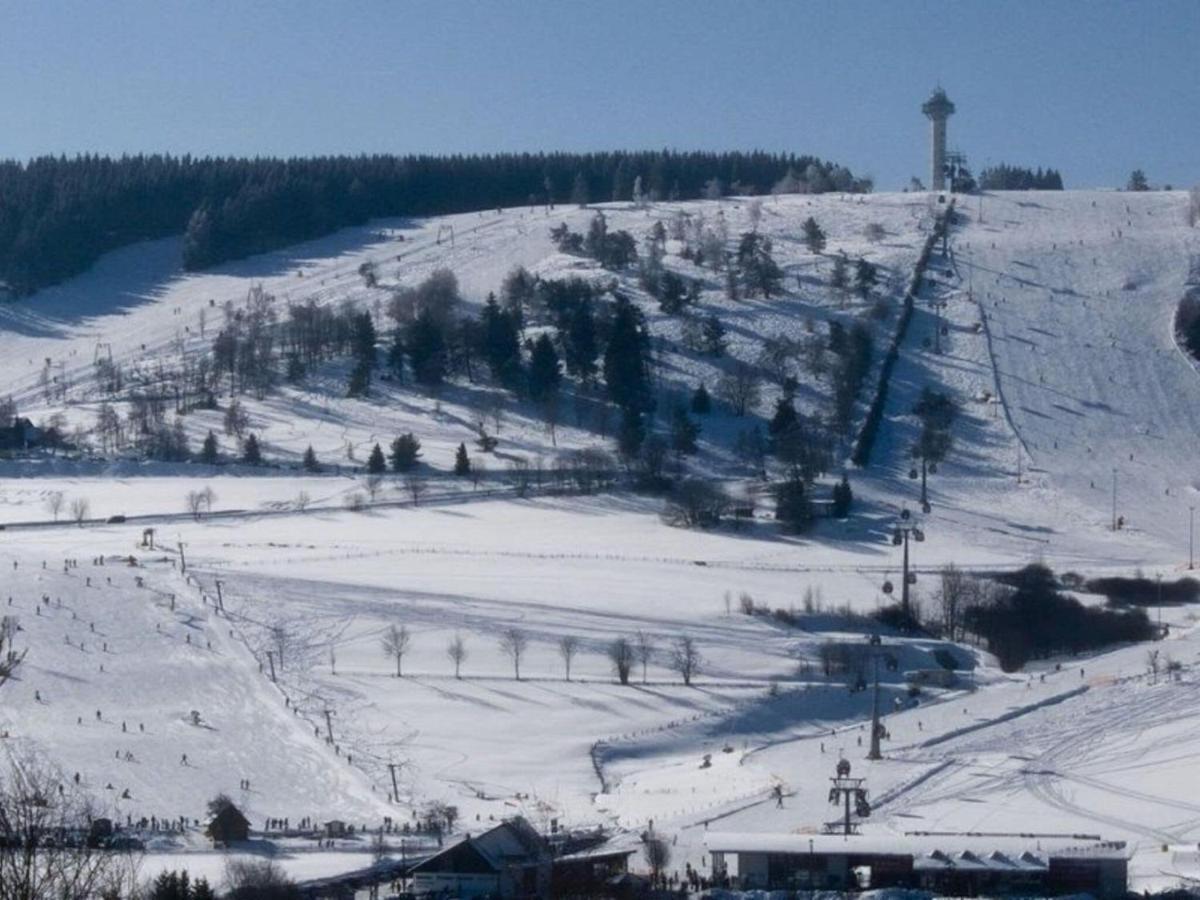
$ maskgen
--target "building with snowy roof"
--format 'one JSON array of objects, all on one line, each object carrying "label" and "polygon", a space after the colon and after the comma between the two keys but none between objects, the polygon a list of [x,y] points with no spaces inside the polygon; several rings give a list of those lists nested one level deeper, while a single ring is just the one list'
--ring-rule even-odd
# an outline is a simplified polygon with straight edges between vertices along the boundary
[{"label": "building with snowy roof", "polygon": [[1128,855],[1125,842],[1106,842],[1089,835],[929,834],[850,836],[819,834],[724,833],[712,832],[705,836],[705,845],[711,855],[714,880],[743,889],[815,889],[848,890],[899,887],[917,888],[947,895],[970,896],[1036,892],[1047,896],[1085,892],[1099,898],[1117,898],[1126,895]]}]

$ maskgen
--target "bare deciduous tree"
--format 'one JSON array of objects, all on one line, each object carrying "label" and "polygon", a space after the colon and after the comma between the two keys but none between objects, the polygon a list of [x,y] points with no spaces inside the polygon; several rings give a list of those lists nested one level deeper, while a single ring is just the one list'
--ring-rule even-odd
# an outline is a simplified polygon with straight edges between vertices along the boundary
[{"label": "bare deciduous tree", "polygon": [[75,897],[134,896],[138,858],[131,854],[90,847],[86,841],[63,840],[63,836],[86,834],[92,821],[101,814],[83,790],[37,756],[15,754],[0,779],[0,823],[5,839],[0,841],[0,899],[5,900],[29,900],[46,897]]},{"label": "bare deciduous tree", "polygon": [[565,677],[567,681],[571,681],[571,668],[572,662],[578,651],[579,645],[579,639],[571,635],[563,635],[558,642],[558,647],[559,653],[564,662],[565,668]]},{"label": "bare deciduous tree", "polygon": [[758,377],[750,366],[739,361],[734,367],[733,371],[722,376],[718,381],[716,387],[717,396],[729,406],[736,416],[743,416],[760,401],[760,382]]},{"label": "bare deciduous tree", "polygon": [[81,526],[88,516],[90,511],[90,502],[85,498],[76,498],[71,501],[70,508],[70,512],[73,519],[77,524]]},{"label": "bare deciduous tree", "polygon": [[980,592],[980,586],[978,581],[952,564],[948,564],[940,573],[940,583],[936,597],[938,605],[939,620],[937,624],[945,638],[954,641],[962,640],[965,634],[965,623],[969,608],[977,604]]},{"label": "bare deciduous tree", "polygon": [[194,518],[199,519],[201,513],[206,511],[211,512],[212,506],[216,497],[215,493],[210,486],[206,486],[205,488],[199,491],[190,491],[186,497],[186,504],[188,511],[192,514]]},{"label": "bare deciduous tree", "polygon": [[511,659],[514,666],[515,679],[520,681],[520,665],[528,646],[528,637],[524,631],[514,626],[506,628],[502,631],[499,640],[500,650]]},{"label": "bare deciduous tree", "polygon": [[378,474],[372,474],[367,477],[365,481],[365,487],[371,503],[375,503],[382,489],[384,480],[382,475]]},{"label": "bare deciduous tree", "polygon": [[46,498],[46,504],[47,508],[53,515],[55,521],[58,521],[61,512],[65,501],[65,495],[60,491],[51,491]]},{"label": "bare deciduous tree", "polygon": [[290,652],[293,645],[293,637],[287,626],[282,623],[277,623],[269,627],[269,634],[271,647],[275,654],[275,658],[279,671],[283,670],[286,657],[290,658]]},{"label": "bare deciduous tree", "polygon": [[447,647],[446,651],[448,656],[454,664],[455,672],[455,678],[461,678],[460,673],[461,665],[466,659],[468,654],[466,649],[465,642],[461,636],[456,634]]},{"label": "bare deciduous tree", "polygon": [[16,636],[19,630],[16,617],[4,616],[0,618],[0,687],[13,676],[25,657],[27,650],[17,651],[15,647]]},{"label": "bare deciduous tree", "polygon": [[643,850],[646,861],[651,869],[652,884],[660,884],[663,879],[663,872],[670,862],[671,856],[670,844],[662,837],[651,833],[645,839]]},{"label": "bare deciduous tree", "polygon": [[404,484],[414,506],[418,505],[427,488],[427,484],[424,478],[414,473],[409,473],[405,478]]},{"label": "bare deciduous tree", "polygon": [[402,677],[402,658],[409,648],[411,643],[411,634],[405,625],[392,624],[387,629],[382,640],[382,645],[385,655],[395,660],[396,666],[396,677]]},{"label": "bare deciduous tree", "polygon": [[642,669],[642,681],[644,685],[647,680],[647,671],[648,663],[652,657],[655,650],[655,645],[651,637],[640,629],[635,635],[634,648],[638,660]]},{"label": "bare deciduous tree", "polygon": [[303,512],[311,505],[311,497],[308,492],[302,490],[296,495],[295,507],[298,511]]},{"label": "bare deciduous tree", "polygon": [[691,686],[693,677],[698,673],[702,663],[702,658],[693,638],[685,636],[677,640],[672,650],[671,658],[672,666],[681,676],[685,685]]},{"label": "bare deciduous tree", "polygon": [[529,494],[532,478],[529,460],[523,457],[518,457],[509,462],[509,470],[510,480],[518,497],[523,498]]},{"label": "bare deciduous tree", "polygon": [[634,652],[632,646],[626,637],[618,637],[611,642],[608,648],[608,655],[619,681],[623,685],[627,685],[634,660]]},{"label": "bare deciduous tree", "polygon": [[718,525],[730,506],[732,501],[719,484],[696,477],[685,479],[675,485],[663,508],[662,519],[668,524],[678,527],[712,527]]},{"label": "bare deciduous tree", "polygon": [[297,896],[298,892],[294,883],[276,861],[268,859],[231,858],[227,862],[224,876],[226,893],[222,895],[230,900],[257,900],[257,898],[285,898]]}]

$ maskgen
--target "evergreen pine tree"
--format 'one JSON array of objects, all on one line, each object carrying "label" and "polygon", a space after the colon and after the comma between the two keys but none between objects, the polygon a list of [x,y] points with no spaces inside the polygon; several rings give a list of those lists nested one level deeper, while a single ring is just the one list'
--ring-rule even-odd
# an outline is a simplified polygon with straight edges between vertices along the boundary
[{"label": "evergreen pine tree", "polygon": [[812,510],[804,480],[794,475],[775,487],[776,502],[776,519],[780,521],[786,530],[796,533],[804,531],[811,525],[813,518]]},{"label": "evergreen pine tree", "polygon": [[702,335],[704,352],[708,355],[716,357],[722,356],[725,351],[725,328],[717,316],[711,314],[704,319],[702,327]]},{"label": "evergreen pine tree", "polygon": [[414,377],[418,382],[428,385],[436,385],[441,383],[445,377],[447,361],[445,337],[439,324],[429,310],[423,310],[409,329],[407,344]]},{"label": "evergreen pine tree", "polygon": [[806,246],[811,253],[818,254],[822,252],[826,245],[826,234],[813,217],[809,216],[803,224],[803,228],[804,238]]},{"label": "evergreen pine tree", "polygon": [[386,471],[386,461],[382,449],[377,442],[373,448],[367,462],[367,471],[371,474],[384,474]]},{"label": "evergreen pine tree", "polygon": [[697,415],[707,415],[711,410],[711,397],[702,383],[694,392],[691,399],[691,412]]},{"label": "evergreen pine tree", "polygon": [[302,464],[304,469],[309,472],[319,472],[320,466],[313,448],[310,444],[306,449],[303,455]]},{"label": "evergreen pine tree", "polygon": [[740,292],[738,284],[737,272],[733,265],[727,262],[725,267],[726,297],[731,301],[736,301],[740,299]]},{"label": "evergreen pine tree", "polygon": [[518,332],[513,316],[501,309],[493,293],[489,294],[481,316],[481,325],[484,356],[494,377],[506,386],[513,387],[520,381],[521,365]]},{"label": "evergreen pine tree", "polygon": [[688,286],[682,277],[671,271],[664,271],[659,279],[658,290],[658,298],[661,310],[668,315],[674,315],[683,311],[689,300]]},{"label": "evergreen pine tree", "polygon": [[217,439],[213,431],[209,430],[205,439],[202,445],[201,454],[201,462],[206,464],[213,465],[217,463],[219,458],[219,452]]},{"label": "evergreen pine tree", "polygon": [[671,424],[671,446],[677,455],[687,455],[695,452],[697,448],[696,441],[701,430],[700,425],[690,418],[686,407],[681,404],[673,409]]},{"label": "evergreen pine tree", "polygon": [[782,398],[777,401],[774,413],[768,424],[768,432],[772,439],[787,434],[800,425],[799,417],[790,398]]},{"label": "evergreen pine tree", "polygon": [[833,515],[839,519],[847,517],[853,501],[853,493],[846,474],[844,473],[840,482],[833,487],[832,494]]},{"label": "evergreen pine tree", "polygon": [[548,334],[542,333],[534,344],[529,365],[528,386],[530,397],[538,402],[557,392],[561,381],[558,355]]},{"label": "evergreen pine tree", "polygon": [[410,432],[401,435],[392,441],[390,449],[391,465],[394,472],[406,472],[412,470],[417,464],[421,455],[420,450],[421,445],[419,440]]},{"label": "evergreen pine tree", "polygon": [[461,442],[456,452],[453,471],[456,476],[465,476],[470,474],[471,468],[470,460],[464,443]]},{"label": "evergreen pine tree", "polygon": [[830,285],[835,291],[840,292],[845,290],[848,285],[848,278],[847,261],[844,254],[840,254],[835,257],[833,267],[830,278]]},{"label": "evergreen pine tree", "polygon": [[605,257],[608,238],[607,221],[603,213],[597,211],[590,222],[587,234],[584,240],[584,252],[595,260],[602,261]]},{"label": "evergreen pine tree", "polygon": [[640,313],[626,297],[618,295],[608,344],[604,357],[604,376],[609,396],[619,407],[640,411],[648,409],[651,399],[650,387],[647,375],[648,338],[644,329]]},{"label": "evergreen pine tree", "polygon": [[768,298],[781,289],[783,274],[772,255],[772,243],[769,238],[755,232],[748,232],[743,234],[740,240],[736,259],[747,289],[747,294],[752,296],[758,294]]},{"label": "evergreen pine tree", "polygon": [[878,271],[875,265],[864,259],[860,258],[856,263],[855,272],[855,288],[861,296],[866,297],[877,283],[878,279]]},{"label": "evergreen pine tree", "polygon": [[376,348],[377,334],[370,313],[364,311],[353,316],[352,324],[351,351],[356,360],[365,365],[368,370],[374,367],[376,360]]},{"label": "evergreen pine tree", "polygon": [[367,396],[369,392],[370,372],[370,366],[362,360],[357,360],[351,372],[347,392],[347,397],[359,398]]},{"label": "evergreen pine tree", "polygon": [[596,359],[598,352],[595,321],[591,300],[585,296],[575,304],[570,313],[566,329],[560,331],[567,370],[585,382],[589,381],[595,376],[597,368]]},{"label": "evergreen pine tree", "polygon": [[393,376],[398,382],[403,382],[404,374],[405,344],[401,332],[397,328],[387,352],[386,365]]},{"label": "evergreen pine tree", "polygon": [[258,439],[252,432],[247,437],[243,443],[243,449],[242,458],[245,463],[253,465],[261,464],[262,460],[261,452]]}]

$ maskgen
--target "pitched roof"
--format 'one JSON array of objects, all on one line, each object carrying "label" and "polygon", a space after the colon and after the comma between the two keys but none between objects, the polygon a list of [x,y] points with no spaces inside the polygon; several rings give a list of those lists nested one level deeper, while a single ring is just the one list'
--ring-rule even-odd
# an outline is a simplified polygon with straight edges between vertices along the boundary
[{"label": "pitched roof", "polygon": [[[434,855],[414,867],[412,871],[439,872],[460,872],[465,874],[498,873],[514,865],[530,865],[549,858],[548,847],[539,833],[523,818],[518,816],[500,823],[475,837],[468,837]],[[519,854],[505,853],[498,841],[488,839],[501,837],[506,834],[520,849]]]},{"label": "pitched roof", "polygon": [[411,872],[428,872],[470,874],[496,874],[501,870],[473,844],[472,839],[468,838],[445,849],[414,866]]}]

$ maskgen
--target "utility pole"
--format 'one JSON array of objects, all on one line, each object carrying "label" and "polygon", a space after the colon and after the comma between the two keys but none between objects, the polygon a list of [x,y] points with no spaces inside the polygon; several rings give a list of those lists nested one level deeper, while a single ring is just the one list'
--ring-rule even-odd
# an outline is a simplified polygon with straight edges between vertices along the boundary
[{"label": "utility pole", "polygon": [[[910,615],[910,583],[916,580],[909,570],[909,542],[910,536],[918,542],[923,542],[925,538],[923,531],[914,524],[900,524],[895,526],[891,542],[895,546],[903,546],[903,564],[901,602],[902,610],[906,618]],[[901,513],[902,519],[907,520],[910,512],[906,509]]]},{"label": "utility pole", "polygon": [[181,574],[186,574],[186,559],[184,549],[184,545],[182,541],[178,541],[178,546],[180,558],[180,570]]},{"label": "utility pole", "polygon": [[872,635],[871,639],[874,668],[874,687],[872,707],[872,717],[870,747],[867,759],[872,760],[878,760],[882,759],[880,743],[882,728],[880,721],[879,698],[879,635]]},{"label": "utility pole", "polygon": [[218,579],[214,581],[217,592],[218,602],[218,607],[222,613],[224,611],[222,589],[222,581]]},{"label": "utility pole", "polygon": [[334,742],[332,731],[331,718],[331,710],[328,708],[324,708],[324,714],[327,725],[327,732],[328,742],[331,746]]},{"label": "utility pole", "polygon": [[1111,528],[1115,533],[1118,527],[1117,518],[1117,470],[1115,466],[1112,469],[1112,517]]},{"label": "utility pole", "polygon": [[1194,569],[1194,530],[1195,506],[1189,506],[1189,557],[1188,570]]},{"label": "utility pole", "polygon": [[1163,635],[1162,624],[1162,576],[1161,572],[1156,575],[1157,587],[1157,630],[1158,632],[1157,639],[1162,639]]},{"label": "utility pole", "polygon": [[396,772],[396,763],[388,763],[388,767],[390,772],[393,788],[393,800],[398,803],[399,799],[398,792],[398,786]]},{"label": "utility pole", "polygon": [[273,683],[277,681],[274,660],[274,656],[272,650],[267,650],[268,661],[269,663],[271,675],[271,679]]},{"label": "utility pole", "polygon": [[936,298],[930,301],[930,305],[934,309],[935,317],[935,353],[939,354],[943,353],[942,349],[941,337],[943,328],[942,321],[942,311],[948,303],[945,299]]}]

